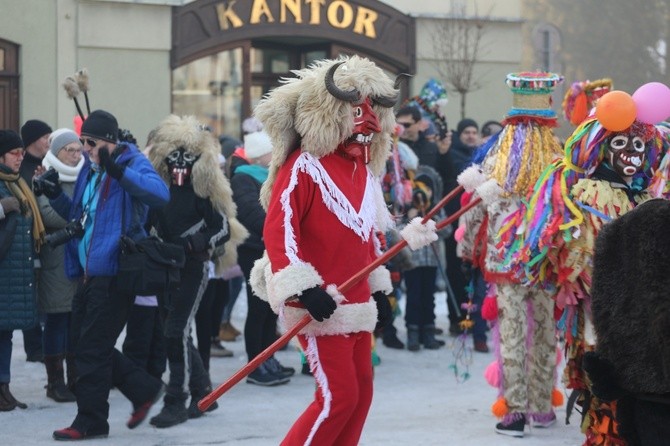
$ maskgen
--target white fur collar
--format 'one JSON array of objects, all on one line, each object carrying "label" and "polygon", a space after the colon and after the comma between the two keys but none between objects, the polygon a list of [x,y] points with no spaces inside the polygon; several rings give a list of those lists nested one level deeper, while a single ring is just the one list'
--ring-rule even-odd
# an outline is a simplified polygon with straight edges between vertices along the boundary
[{"label": "white fur collar", "polygon": [[61,182],[75,182],[80,171],[84,163],[84,156],[81,157],[79,163],[75,166],[68,166],[61,161],[49,150],[43,160],[42,165],[47,169],[52,166],[59,174],[59,178]]}]

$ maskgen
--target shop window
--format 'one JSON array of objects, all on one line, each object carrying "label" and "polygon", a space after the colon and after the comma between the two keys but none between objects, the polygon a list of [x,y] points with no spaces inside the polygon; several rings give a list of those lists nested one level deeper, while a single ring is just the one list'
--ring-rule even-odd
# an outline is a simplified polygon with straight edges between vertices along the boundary
[{"label": "shop window", "polygon": [[287,51],[278,49],[258,48],[253,48],[251,52],[251,69],[252,73],[276,73],[280,74],[289,72],[291,68],[290,57],[290,53]]},{"label": "shop window", "polygon": [[197,119],[211,128],[214,134],[218,136],[224,134],[239,137],[239,130],[241,125],[242,103],[242,48],[237,48],[232,50],[224,51],[197,60],[177,68],[173,71],[172,92],[172,112],[179,115],[195,115]]}]

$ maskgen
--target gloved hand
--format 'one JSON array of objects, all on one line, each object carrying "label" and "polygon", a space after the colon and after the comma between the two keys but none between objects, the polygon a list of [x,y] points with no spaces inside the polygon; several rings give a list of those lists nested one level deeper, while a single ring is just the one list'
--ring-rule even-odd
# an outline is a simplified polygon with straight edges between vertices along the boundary
[{"label": "gloved hand", "polygon": [[205,261],[209,259],[210,255],[208,250],[209,246],[205,240],[205,236],[200,233],[196,233],[179,239],[180,242],[184,248],[185,253],[191,257],[197,260]]},{"label": "gloved hand", "polygon": [[5,215],[9,214],[11,212],[20,212],[20,205],[18,199],[12,196],[11,197],[7,197],[0,199],[0,206],[2,206],[3,211]]},{"label": "gloved hand", "polygon": [[107,147],[100,147],[98,154],[100,160],[100,164],[104,169],[108,175],[117,180],[120,180],[124,173],[125,167],[114,162],[110,155],[109,151]]},{"label": "gloved hand", "polygon": [[386,294],[382,291],[378,291],[372,294],[376,304],[378,313],[377,318],[377,323],[375,329],[376,330],[383,328],[391,322],[393,318],[393,314],[391,305],[389,300]]},{"label": "gloved hand", "polygon": [[317,286],[303,291],[301,295],[298,296],[299,301],[303,304],[312,317],[314,319],[319,322],[329,318],[334,312],[337,306],[335,301],[332,296],[319,286]]}]

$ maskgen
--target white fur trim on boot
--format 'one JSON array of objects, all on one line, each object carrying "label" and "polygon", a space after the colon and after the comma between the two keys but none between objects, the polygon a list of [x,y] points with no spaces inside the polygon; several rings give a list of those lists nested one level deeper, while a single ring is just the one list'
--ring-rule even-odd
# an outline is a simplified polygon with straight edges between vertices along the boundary
[{"label": "white fur trim on boot", "polygon": [[473,165],[464,170],[457,178],[457,182],[464,187],[465,191],[470,193],[476,189],[480,185],[486,181],[486,178],[481,169],[480,165]]},{"label": "white fur trim on boot", "polygon": [[503,192],[503,190],[494,179],[490,179],[477,187],[476,190],[477,194],[481,197],[485,205],[489,205],[499,200]]},{"label": "white fur trim on boot", "polygon": [[268,300],[274,312],[278,313],[282,303],[291,297],[299,295],[305,290],[316,286],[320,286],[324,284],[324,280],[310,263],[299,263],[297,264],[292,264],[266,278],[267,282],[267,290]]},{"label": "white fur trim on boot", "polygon": [[391,279],[390,272],[386,267],[380,266],[372,271],[369,275],[368,280],[371,292],[373,294],[376,292],[381,291],[388,295],[393,291],[393,287]]},{"label": "white fur trim on boot", "polygon": [[401,230],[400,233],[404,240],[406,240],[409,246],[412,250],[416,250],[433,242],[438,240],[435,221],[431,220],[422,225],[422,217],[416,217],[409,222],[410,223]]}]

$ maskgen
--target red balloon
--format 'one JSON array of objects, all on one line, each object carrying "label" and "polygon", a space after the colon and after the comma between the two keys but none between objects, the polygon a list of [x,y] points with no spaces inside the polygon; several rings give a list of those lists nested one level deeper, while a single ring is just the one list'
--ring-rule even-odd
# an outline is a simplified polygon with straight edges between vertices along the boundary
[{"label": "red balloon", "polygon": [[630,127],[636,119],[637,112],[635,103],[631,95],[622,91],[616,90],[607,93],[599,99],[596,106],[595,117],[605,129],[612,131],[621,131]]}]

